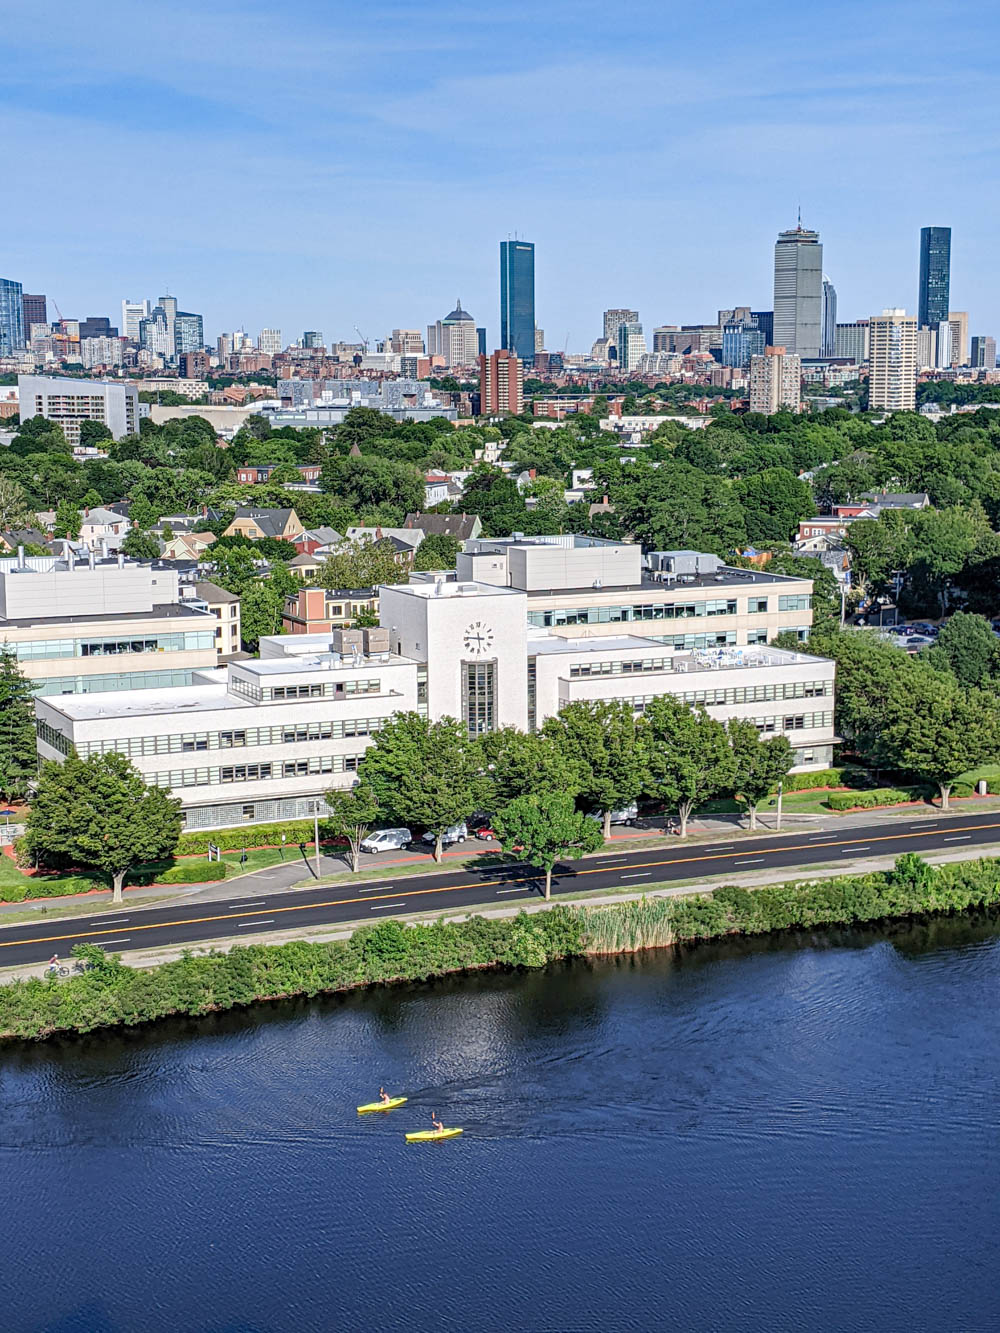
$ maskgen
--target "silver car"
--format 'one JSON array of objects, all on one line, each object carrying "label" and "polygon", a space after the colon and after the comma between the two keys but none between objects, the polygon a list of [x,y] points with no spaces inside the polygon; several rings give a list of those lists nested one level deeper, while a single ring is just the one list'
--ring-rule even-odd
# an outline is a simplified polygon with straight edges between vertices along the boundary
[{"label": "silver car", "polygon": [[[469,837],[466,822],[462,822],[446,828],[442,834],[442,845],[446,846],[464,841]],[[430,831],[423,833],[423,842],[433,845],[436,840],[436,834]]]},{"label": "silver car", "polygon": [[[610,811],[610,824],[615,825],[631,825],[638,819],[638,808],[637,803],[633,802],[626,807]],[[604,812],[596,811],[589,814],[589,818],[603,824],[604,818]]]}]

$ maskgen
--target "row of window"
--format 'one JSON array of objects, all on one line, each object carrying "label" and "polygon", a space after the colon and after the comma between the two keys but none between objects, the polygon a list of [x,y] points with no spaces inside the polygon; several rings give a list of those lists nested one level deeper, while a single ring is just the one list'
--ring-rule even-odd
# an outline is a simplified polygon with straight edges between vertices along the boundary
[{"label": "row of window", "polygon": [[[738,604],[735,598],[705,600],[692,603],[664,603],[574,608],[552,608],[528,612],[528,623],[537,627],[582,624],[615,623],[633,621],[649,621],[738,614]],[[811,609],[811,596],[807,594],[788,594],[779,596],[778,609],[782,612],[806,610]],[[751,598],[748,602],[748,614],[767,613],[768,598]]]},{"label": "row of window", "polygon": [[[762,734],[774,734],[814,728],[830,728],[833,724],[833,711],[748,718]],[[663,695],[643,695],[631,697],[628,701],[636,712],[642,713],[657,699]]]},{"label": "row of window", "polygon": [[[372,736],[388,723],[388,717],[331,720],[297,724],[285,724],[268,727],[235,729],[216,732],[120,737],[81,743],[78,747],[80,757],[85,758],[94,753],[118,752],[133,757],[165,753],[187,753],[223,749],[286,744],[298,744],[312,741]],[[39,721],[39,737],[63,753],[68,753],[70,742],[46,722]]]},{"label": "row of window", "polygon": [[256,763],[209,768],[171,770],[150,775],[149,782],[163,787],[176,788],[248,782],[306,776],[310,774],[329,774],[343,772],[356,772],[362,759],[362,755],[309,757],[308,758],[280,763]]},{"label": "row of window", "polygon": [[88,639],[41,640],[14,644],[18,660],[26,661],[80,657],[101,657],[125,654],[140,654],[211,649],[214,645],[214,630],[145,635],[127,639],[119,636]]},{"label": "row of window", "polygon": [[45,696],[68,694],[79,694],[149,688],[157,689],[172,688],[190,685],[192,681],[192,670],[182,669],[135,672],[102,673],[93,675],[43,678],[31,682],[36,695]]},{"label": "row of window", "polygon": [[673,670],[673,659],[668,657],[626,661],[585,662],[570,665],[569,676],[573,678],[669,671]]},{"label": "row of window", "polygon": [[229,688],[234,692],[257,702],[282,701],[323,698],[343,698],[361,695],[381,693],[381,680],[377,679],[317,682],[309,684],[261,687],[251,681],[237,675],[232,677]]},{"label": "row of window", "polygon": [[686,703],[703,704],[707,707],[796,698],[833,697],[833,681],[799,681],[773,684],[702,690],[671,694],[676,698]]}]

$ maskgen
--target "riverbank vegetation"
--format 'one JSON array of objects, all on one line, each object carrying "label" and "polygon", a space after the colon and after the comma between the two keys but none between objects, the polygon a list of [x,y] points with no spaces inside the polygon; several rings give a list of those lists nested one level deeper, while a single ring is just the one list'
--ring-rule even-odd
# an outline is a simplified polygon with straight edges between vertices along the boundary
[{"label": "riverbank vegetation", "polygon": [[908,853],[890,871],[809,882],[793,882],[752,890],[729,885],[707,893],[626,901],[599,907],[557,905],[541,912],[500,919],[473,917],[463,921],[408,925],[392,919],[359,930],[347,941],[255,945],[197,956],[189,955],[147,970],[130,968],[95,945],[79,945],[73,952],[90,967],[65,981],[33,978],[0,987],[0,1038],[38,1039],[64,1032],[88,1032],[105,1026],[132,1026],[175,1014],[198,1015],[283,997],[310,996],[399,981],[424,981],[451,973],[502,967],[538,967],[566,957],[620,953],[731,936],[854,925],[934,913],[949,913],[1000,906],[1000,861],[967,861],[935,867]]}]

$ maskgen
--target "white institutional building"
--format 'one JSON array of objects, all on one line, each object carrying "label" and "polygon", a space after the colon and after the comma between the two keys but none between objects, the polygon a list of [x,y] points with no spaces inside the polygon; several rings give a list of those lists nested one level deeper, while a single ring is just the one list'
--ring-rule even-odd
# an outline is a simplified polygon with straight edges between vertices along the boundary
[{"label": "white institutional building", "polygon": [[183,688],[39,698],[39,753],[45,758],[116,750],[128,755],[148,780],[168,786],[180,797],[187,829],[208,828],[303,817],[332,785],[350,785],[372,737],[398,711],[416,710],[432,718],[457,717],[476,735],[507,725],[533,730],[574,700],[628,700],[638,713],[654,698],[667,694],[704,706],[717,718],[742,717],[754,721],[763,734],[788,734],[799,770],[828,768],[833,748],[834,662],[767,646],[777,632],[792,630],[804,641],[812,618],[810,581],[723,566],[717,557],[690,552],[642,553],[640,547],[577,536],[468,541],[454,580],[416,575],[413,583],[380,588],[380,629],[260,639],[260,659],[194,673],[194,683]]}]

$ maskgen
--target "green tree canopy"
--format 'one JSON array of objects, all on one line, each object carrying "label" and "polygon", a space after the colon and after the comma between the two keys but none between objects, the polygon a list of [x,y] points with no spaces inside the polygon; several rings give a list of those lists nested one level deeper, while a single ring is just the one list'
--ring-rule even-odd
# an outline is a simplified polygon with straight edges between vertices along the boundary
[{"label": "green tree canopy", "polygon": [[130,528],[122,544],[121,550],[128,557],[139,560],[154,560],[158,558],[160,553],[160,547],[159,540],[150,533],[144,532],[137,528]]},{"label": "green tree canopy", "polygon": [[964,690],[942,673],[921,666],[906,681],[898,680],[889,700],[886,718],[886,742],[899,767],[936,783],[940,790],[942,809],[947,809],[950,792],[956,777],[984,763],[996,761],[1000,754],[1000,706],[994,693],[977,690]]},{"label": "green tree canopy", "polygon": [[133,866],[169,856],[176,847],[181,828],[180,801],[172,798],[166,789],[146,785],[139,771],[120,753],[93,755],[83,761],[73,752],[62,762],[45,762],[26,823],[25,848],[41,865],[59,868],[77,865],[104,873],[111,882],[114,902],[121,902],[124,877]]},{"label": "green tree canopy", "polygon": [[7,802],[25,797],[30,783],[37,777],[38,767],[33,687],[20,670],[14,650],[5,642],[0,647],[0,798]]},{"label": "green tree canopy", "polygon": [[458,554],[463,546],[459,540],[445,533],[431,533],[426,536],[417,551],[414,563],[414,568],[421,571],[438,570],[454,570]]},{"label": "green tree canopy", "polygon": [[733,757],[734,768],[732,782],[736,795],[747,807],[751,831],[756,829],[757,808],[786,776],[794,761],[794,754],[787,736],[773,736],[765,739],[751,720],[732,718],[726,724],[726,730]]},{"label": "green tree canopy", "polygon": [[350,788],[333,788],[326,793],[325,801],[331,812],[326,823],[334,836],[345,838],[349,848],[352,871],[357,872],[359,868],[361,843],[368,834],[379,813],[379,804],[374,790],[368,782],[362,780]]},{"label": "green tree canopy", "polygon": [[604,838],[610,837],[610,813],[635,801],[641,792],[646,758],[643,740],[644,725],[637,721],[631,706],[627,701],[581,701],[572,703],[543,724],[542,734],[552,742],[579,783],[579,797],[589,806],[604,813]]},{"label": "green tree canopy", "polygon": [[924,657],[933,666],[950,672],[962,687],[992,687],[1000,673],[1000,644],[989,622],[983,616],[956,611],[942,627],[937,642],[924,653]]},{"label": "green tree canopy", "polygon": [[494,818],[494,830],[501,841],[505,851],[515,853],[530,864],[545,872],[545,899],[550,900],[552,871],[557,860],[573,851],[584,852],[597,850],[603,843],[604,839],[597,821],[576,810],[572,797],[563,793],[550,791],[519,796],[512,801]]},{"label": "green tree canopy", "polygon": [[646,706],[645,716],[649,729],[645,786],[646,793],[678,811],[681,837],[686,836],[688,821],[693,809],[715,796],[732,789],[735,771],[735,761],[723,723],[710,717],[703,707],[694,708],[670,696],[660,696]]},{"label": "green tree canopy", "polygon": [[323,587],[330,589],[358,589],[405,582],[407,578],[407,567],[400,564],[395,546],[388,540],[363,539],[343,543],[324,560],[319,572],[319,581]]}]

